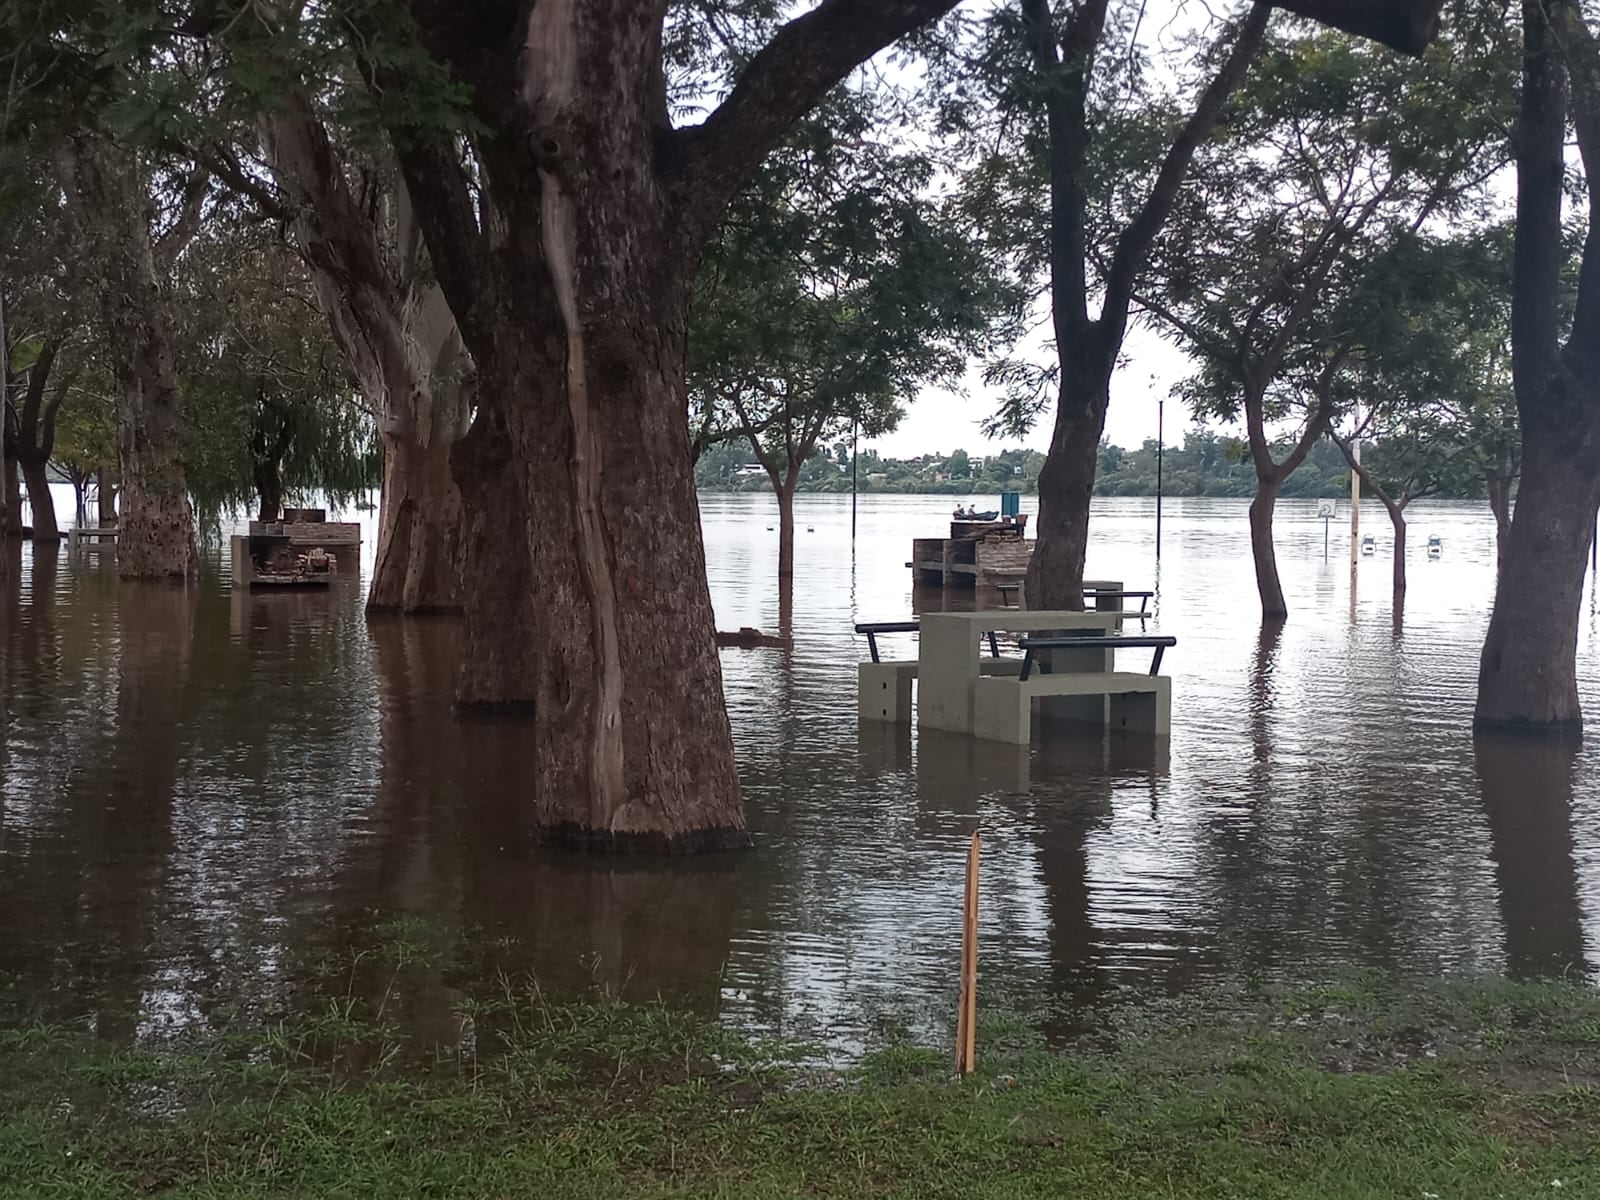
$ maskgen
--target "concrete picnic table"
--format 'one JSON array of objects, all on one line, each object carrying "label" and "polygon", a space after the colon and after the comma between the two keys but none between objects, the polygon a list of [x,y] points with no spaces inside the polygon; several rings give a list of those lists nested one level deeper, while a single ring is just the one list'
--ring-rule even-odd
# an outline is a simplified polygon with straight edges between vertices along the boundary
[{"label": "concrete picnic table", "polygon": [[[1068,631],[1105,635],[1119,633],[1126,614],[1119,611],[993,610],[986,611],[925,613],[921,615],[918,654],[918,727],[968,734],[974,733],[974,690],[980,674],[980,652],[987,631],[1028,632]],[[1086,650],[1057,656],[1057,670],[1111,670],[1111,650]]]}]

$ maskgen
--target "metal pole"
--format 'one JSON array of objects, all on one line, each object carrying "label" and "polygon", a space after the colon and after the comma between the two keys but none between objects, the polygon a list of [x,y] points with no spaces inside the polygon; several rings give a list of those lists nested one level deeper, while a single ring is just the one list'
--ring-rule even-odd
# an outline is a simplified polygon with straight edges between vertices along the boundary
[{"label": "metal pole", "polygon": [[[1360,474],[1353,468],[1351,472],[1351,544],[1350,551],[1352,568],[1357,566],[1359,558]],[[1354,461],[1359,464],[1361,453],[1361,441],[1357,437],[1352,443]]]},{"label": "metal pole", "polygon": [[852,445],[851,452],[852,486],[851,529],[852,547],[856,538],[857,518],[858,455],[858,434],[859,424],[857,419],[852,422]]},{"label": "metal pole", "polygon": [[1164,397],[1158,399],[1158,459],[1155,546],[1155,554],[1158,564],[1161,558],[1164,447]]},{"label": "metal pole", "polygon": [[1324,557],[1325,563],[1328,559],[1329,555],[1329,531],[1332,518],[1324,516],[1325,536]]}]

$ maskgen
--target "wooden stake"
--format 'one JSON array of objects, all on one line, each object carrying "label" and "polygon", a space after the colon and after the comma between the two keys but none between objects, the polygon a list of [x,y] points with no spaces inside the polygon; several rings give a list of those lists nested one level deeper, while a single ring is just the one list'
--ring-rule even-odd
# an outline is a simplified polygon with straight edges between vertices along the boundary
[{"label": "wooden stake", "polygon": [[967,864],[961,961],[961,972],[955,1066],[958,1075],[969,1075],[975,1068],[975,1044],[977,976],[978,900],[980,847],[979,833],[973,832]]}]

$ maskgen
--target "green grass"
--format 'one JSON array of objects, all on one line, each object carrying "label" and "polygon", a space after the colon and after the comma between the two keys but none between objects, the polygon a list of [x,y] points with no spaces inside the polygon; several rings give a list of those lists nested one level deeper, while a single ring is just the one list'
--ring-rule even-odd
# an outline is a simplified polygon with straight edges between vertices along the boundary
[{"label": "green grass", "polygon": [[686,1013],[604,1000],[559,1006],[508,982],[461,1005],[462,1044],[447,1052],[409,1045],[384,1002],[324,996],[272,1021],[139,1049],[103,1045],[83,1030],[15,1021],[0,1036],[0,1197],[803,1197],[1370,1198],[1600,1196],[1600,995],[1575,985],[1490,982],[1418,986],[1362,976],[1328,987],[1227,992],[1124,1011],[1068,1050],[1046,1048],[1016,1017],[993,1012],[980,1022],[980,1074],[953,1081],[945,1050],[892,1041],[847,1068],[819,1068],[820,1048],[752,1042]]}]

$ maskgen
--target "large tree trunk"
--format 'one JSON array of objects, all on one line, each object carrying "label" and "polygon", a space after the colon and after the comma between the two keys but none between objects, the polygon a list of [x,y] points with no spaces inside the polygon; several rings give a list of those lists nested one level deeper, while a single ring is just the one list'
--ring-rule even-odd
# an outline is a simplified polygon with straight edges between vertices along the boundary
[{"label": "large tree trunk", "polygon": [[1030,608],[1078,610],[1083,608],[1082,590],[1099,445],[1104,426],[1108,394],[1107,374],[1090,369],[1065,374],[1049,453],[1038,480],[1039,506],[1037,539],[1024,581]]},{"label": "large tree trunk", "polygon": [[1572,425],[1557,430],[1530,423],[1524,430],[1524,468],[1509,535],[1504,544],[1495,603],[1482,656],[1475,722],[1478,728],[1575,737],[1581,733],[1582,723],[1576,676],[1576,651],[1583,585],[1600,496],[1600,466],[1590,445],[1594,438],[1575,437]]},{"label": "large tree trunk", "polygon": [[[526,342],[557,353],[480,367],[479,414],[454,456],[468,538],[463,589],[465,638],[459,699],[464,706],[533,705],[534,731],[529,757],[540,826],[553,839],[598,849],[684,852],[748,844],[721,680],[683,412],[683,315],[681,309],[655,321],[629,321],[626,331],[595,323],[581,350],[551,328]],[[588,400],[607,420],[576,413],[562,384],[579,352],[596,389]],[[540,316],[536,311],[514,325],[526,329]]]},{"label": "large tree trunk", "polygon": [[78,140],[69,158],[68,183],[84,239],[98,269],[102,322],[118,394],[118,432],[123,501],[118,544],[118,572],[125,578],[188,579],[196,568],[195,534],[180,448],[181,409],[173,358],[155,274],[151,236],[148,191],[132,156],[95,137]]},{"label": "large tree trunk", "polygon": [[45,460],[29,454],[22,459],[21,468],[28,490],[32,519],[32,537],[35,542],[59,542],[60,536]]},{"label": "large tree trunk", "polygon": [[381,507],[376,561],[367,604],[369,612],[423,613],[460,611],[461,495],[450,470],[451,441],[439,441],[425,447],[415,439],[385,434]]},{"label": "large tree trunk", "polygon": [[1281,479],[1261,479],[1249,509],[1252,554],[1263,618],[1270,621],[1285,619],[1288,613],[1276,562],[1273,526],[1275,507],[1281,488]]}]

